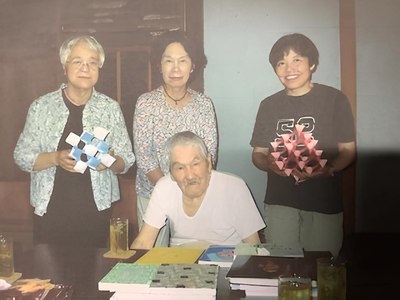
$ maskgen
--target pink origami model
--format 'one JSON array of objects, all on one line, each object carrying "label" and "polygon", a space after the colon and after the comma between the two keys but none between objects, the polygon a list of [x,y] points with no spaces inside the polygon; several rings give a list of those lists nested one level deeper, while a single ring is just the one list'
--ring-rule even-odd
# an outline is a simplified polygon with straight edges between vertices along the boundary
[{"label": "pink origami model", "polygon": [[282,134],[279,139],[271,143],[273,150],[270,154],[275,158],[275,162],[280,170],[284,171],[287,176],[293,176],[297,183],[300,179],[295,175],[293,171],[296,170],[310,174],[317,168],[323,167],[327,164],[327,159],[320,159],[323,151],[316,148],[318,141],[313,138],[312,133],[307,132],[303,132],[304,125],[296,124],[294,132],[287,134]]}]

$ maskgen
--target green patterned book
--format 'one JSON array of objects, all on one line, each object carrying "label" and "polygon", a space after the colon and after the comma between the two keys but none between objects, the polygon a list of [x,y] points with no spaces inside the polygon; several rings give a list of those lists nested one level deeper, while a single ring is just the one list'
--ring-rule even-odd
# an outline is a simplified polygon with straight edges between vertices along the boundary
[{"label": "green patterned book", "polygon": [[117,263],[100,281],[98,285],[99,289],[114,292],[141,294],[200,295],[216,295],[218,272],[218,266],[212,265],[186,264],[145,264]]}]

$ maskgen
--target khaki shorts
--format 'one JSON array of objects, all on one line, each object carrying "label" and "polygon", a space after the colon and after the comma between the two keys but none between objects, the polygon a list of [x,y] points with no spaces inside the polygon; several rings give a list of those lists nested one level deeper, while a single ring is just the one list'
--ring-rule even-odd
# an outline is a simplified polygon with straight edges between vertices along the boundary
[{"label": "khaki shorts", "polygon": [[285,245],[289,246],[299,244],[307,251],[329,251],[335,256],[339,253],[343,239],[343,213],[331,214],[326,214],[315,212],[305,211],[285,206],[265,204],[265,222],[267,226],[264,233],[267,242],[272,242],[276,244]]}]

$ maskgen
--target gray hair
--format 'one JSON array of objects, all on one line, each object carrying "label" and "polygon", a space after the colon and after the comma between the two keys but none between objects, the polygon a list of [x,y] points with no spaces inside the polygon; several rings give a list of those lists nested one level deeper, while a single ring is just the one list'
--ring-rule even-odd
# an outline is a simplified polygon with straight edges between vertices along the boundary
[{"label": "gray hair", "polygon": [[79,36],[73,37],[64,41],[60,48],[59,53],[60,61],[63,67],[65,67],[68,58],[71,53],[72,49],[79,43],[82,42],[87,45],[90,49],[97,51],[99,56],[99,67],[100,69],[103,65],[105,60],[105,53],[103,48],[101,45],[94,37],[86,35],[82,35],[84,36]]},{"label": "gray hair", "polygon": [[172,152],[175,147],[179,145],[183,146],[187,146],[191,145],[197,147],[202,158],[207,158],[208,152],[208,151],[203,139],[194,133],[190,131],[184,131],[182,132],[176,133],[176,134],[169,138],[166,144],[167,156],[169,166],[171,166],[171,158]]}]

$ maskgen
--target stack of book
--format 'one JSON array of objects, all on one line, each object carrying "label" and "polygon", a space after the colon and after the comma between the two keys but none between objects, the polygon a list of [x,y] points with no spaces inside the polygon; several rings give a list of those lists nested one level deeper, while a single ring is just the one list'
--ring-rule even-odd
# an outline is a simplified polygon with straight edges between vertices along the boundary
[{"label": "stack of book", "polygon": [[236,245],[212,245],[198,258],[198,264],[214,264],[224,268],[229,268],[227,275],[231,289],[237,289],[246,291],[246,295],[278,296],[278,276],[284,274],[293,275],[292,262],[291,258],[304,258],[304,250],[299,246],[295,246],[289,247],[276,245],[271,243],[250,244],[244,243]]},{"label": "stack of book", "polygon": [[227,273],[226,278],[228,279],[231,289],[238,289],[246,291],[246,296],[278,296],[278,279],[280,275],[292,275],[296,269],[296,258],[263,256],[255,255],[239,255],[235,257],[232,265]]},{"label": "stack of book", "polygon": [[177,300],[181,299],[190,300],[209,300],[216,298],[218,271],[218,266],[214,265],[184,264],[145,264],[117,263],[98,283],[99,290],[106,291],[115,292],[111,299],[114,300],[137,299],[150,300],[163,300],[172,299]]},{"label": "stack of book", "polygon": [[236,255],[231,267],[228,270],[225,276],[229,282],[231,289],[237,289],[244,290],[247,296],[278,296],[278,281],[280,275],[289,276],[297,275],[311,278],[314,294],[316,291],[317,267],[316,262],[319,257],[331,257],[330,253],[326,251],[312,251],[299,257],[293,253],[287,256],[274,256],[252,255]]}]

